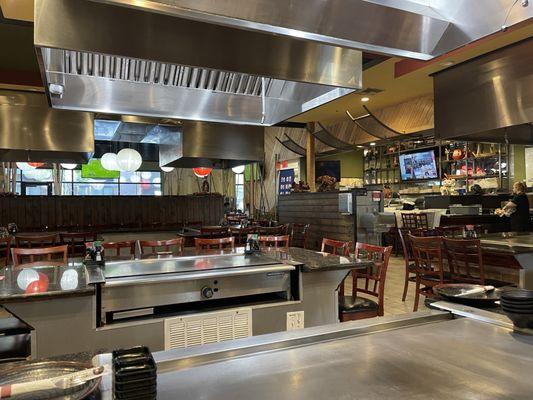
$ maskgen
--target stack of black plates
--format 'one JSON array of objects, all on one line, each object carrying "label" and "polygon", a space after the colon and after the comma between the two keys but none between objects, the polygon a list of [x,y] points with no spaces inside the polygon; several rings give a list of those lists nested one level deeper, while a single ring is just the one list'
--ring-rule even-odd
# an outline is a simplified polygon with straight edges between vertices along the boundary
[{"label": "stack of black plates", "polygon": [[140,346],[129,349],[125,349],[113,351],[114,394],[114,398],[121,400],[156,399],[157,395],[157,371],[155,362],[148,348],[143,346]]},{"label": "stack of black plates", "polygon": [[500,303],[503,310],[506,314],[514,323],[515,327],[529,329],[533,329],[533,291],[522,289],[514,289],[502,293]]}]

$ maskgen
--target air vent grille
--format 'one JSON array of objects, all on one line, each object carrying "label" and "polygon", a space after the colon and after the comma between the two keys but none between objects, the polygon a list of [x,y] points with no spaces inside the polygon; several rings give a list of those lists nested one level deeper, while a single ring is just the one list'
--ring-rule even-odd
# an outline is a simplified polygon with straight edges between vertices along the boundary
[{"label": "air vent grille", "polygon": [[[65,73],[75,75],[107,78],[138,83],[154,84],[158,85],[210,90],[218,92],[256,96],[261,96],[262,90],[262,77],[256,75],[228,72],[139,59],[59,49],[51,49],[51,57],[60,61]],[[265,78],[265,84],[266,94],[270,90],[273,78]]]},{"label": "air vent grille", "polygon": [[165,319],[165,350],[180,348],[185,348],[199,345],[249,337],[252,335],[252,311],[249,307],[235,310],[210,313],[204,313],[180,317]]}]

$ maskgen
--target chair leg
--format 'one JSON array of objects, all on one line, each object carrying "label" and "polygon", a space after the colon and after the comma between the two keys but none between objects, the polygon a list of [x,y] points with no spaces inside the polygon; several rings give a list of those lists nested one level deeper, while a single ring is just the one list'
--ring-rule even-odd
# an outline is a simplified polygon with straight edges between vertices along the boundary
[{"label": "chair leg", "polygon": [[413,312],[415,312],[418,310],[420,291],[420,282],[417,278],[415,292],[415,300],[414,305]]},{"label": "chair leg", "polygon": [[409,276],[409,272],[406,271],[404,283],[404,288],[402,298],[403,303],[406,299],[407,292],[408,290]]}]

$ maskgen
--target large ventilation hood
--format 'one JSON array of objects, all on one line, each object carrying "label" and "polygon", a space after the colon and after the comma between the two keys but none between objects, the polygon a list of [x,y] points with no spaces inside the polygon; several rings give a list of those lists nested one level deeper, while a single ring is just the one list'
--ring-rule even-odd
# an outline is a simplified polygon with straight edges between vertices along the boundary
[{"label": "large ventilation hood", "polygon": [[445,139],[461,139],[475,141],[533,144],[533,37],[526,40],[490,53],[478,58],[443,71],[434,75],[435,107],[435,136]]},{"label": "large ventilation hood", "polygon": [[49,107],[44,94],[31,92],[0,90],[0,161],[18,161],[86,163],[94,151],[94,143],[92,114],[83,112],[55,110]]},{"label": "large ventilation hood", "polygon": [[[360,51],[257,32],[246,31],[139,9],[82,0],[36,0],[35,5],[35,44],[50,103],[54,108],[129,115],[146,116],[269,126],[316,107],[361,88],[362,56]],[[141,2],[148,6],[153,2]]]},{"label": "large ventilation hood", "polygon": [[154,143],[159,145],[159,166],[171,166],[181,168],[206,167],[217,168],[228,168],[253,162],[262,162],[264,158],[264,131],[262,127],[191,121],[184,121],[160,120],[153,118],[146,118],[131,116],[122,116],[118,119],[108,115],[95,115],[95,139],[103,141],[115,141],[135,143]]}]

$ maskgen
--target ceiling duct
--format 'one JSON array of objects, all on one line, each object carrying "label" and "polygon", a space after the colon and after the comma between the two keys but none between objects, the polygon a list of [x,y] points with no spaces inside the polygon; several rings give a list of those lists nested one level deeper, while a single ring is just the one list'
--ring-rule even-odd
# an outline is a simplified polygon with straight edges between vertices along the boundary
[{"label": "ceiling duct", "polygon": [[96,2],[85,0],[35,0],[35,45],[49,101],[52,107],[105,113],[269,126],[316,107],[361,88],[362,55],[360,51],[289,37],[219,25],[207,20],[191,20],[177,14],[162,13],[152,8],[157,2]]},{"label": "ceiling duct", "polygon": [[45,95],[40,93],[19,91],[0,90],[0,161],[24,161],[78,163],[86,163],[94,151],[93,118],[91,113],[57,110],[51,109],[48,105]]},{"label": "ceiling duct", "polygon": [[533,39],[529,39],[495,51],[445,70],[434,75],[435,119],[435,135],[443,139],[460,139],[476,141],[520,143],[529,144],[533,143],[533,68]]}]

